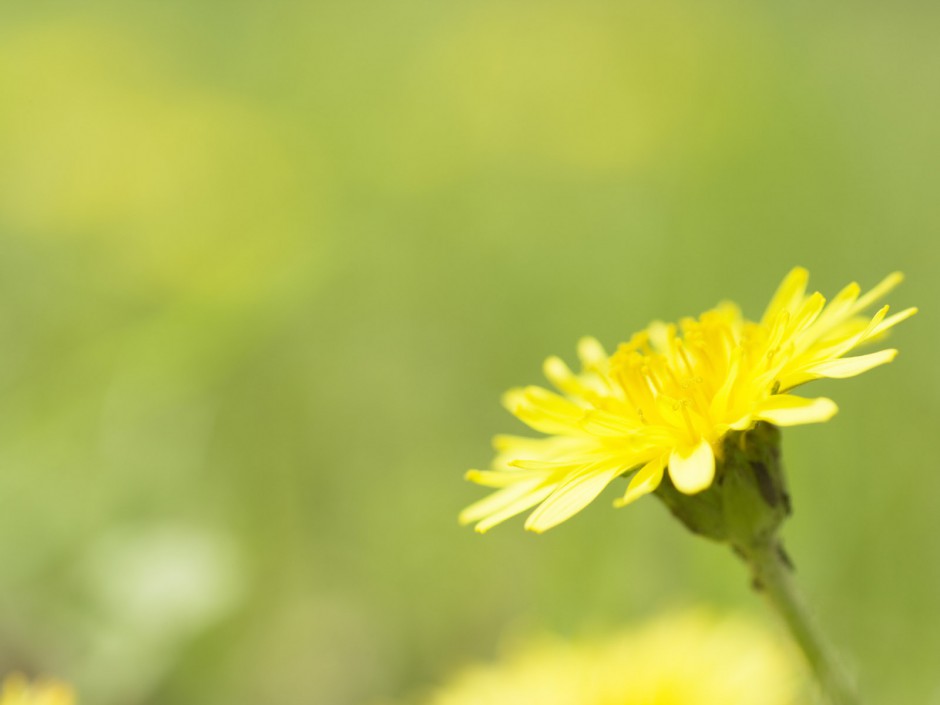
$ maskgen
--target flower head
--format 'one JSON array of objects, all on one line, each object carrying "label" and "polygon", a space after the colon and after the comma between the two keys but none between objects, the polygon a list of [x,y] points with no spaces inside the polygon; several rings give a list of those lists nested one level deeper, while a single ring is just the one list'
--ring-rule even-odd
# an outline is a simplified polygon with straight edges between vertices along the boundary
[{"label": "flower head", "polygon": [[74,705],[74,695],[71,688],[61,683],[52,681],[38,682],[31,684],[23,677],[19,675],[11,675],[4,680],[0,697],[0,705]]},{"label": "flower head", "polygon": [[743,618],[718,617],[708,612],[695,610],[660,616],[648,623],[604,638],[575,643],[545,639],[515,645],[500,663],[467,669],[429,698],[428,705],[517,705],[524,702],[545,705],[724,705],[735,703],[754,705],[794,705],[802,700],[803,683],[795,656],[775,636]]},{"label": "flower head", "polygon": [[547,358],[543,371],[558,392],[535,386],[510,390],[503,399],[508,410],[547,438],[495,437],[496,456],[491,470],[470,470],[466,478],[498,491],[465,509],[460,518],[481,532],[517,514],[536,507],[525,523],[528,530],[545,531],[580,511],[617,477],[633,472],[625,492],[614,504],[621,507],[657,489],[667,471],[672,484],[682,493],[692,495],[711,486],[726,433],[748,430],[761,421],[786,426],[827,421],[838,411],[829,398],[807,398],[790,393],[795,387],[818,378],[850,378],[895,358],[894,348],[846,358],[855,348],[881,337],[888,329],[917,312],[911,307],[888,317],[888,305],[871,315],[860,315],[901,281],[902,275],[894,273],[863,295],[855,282],[847,286],[829,302],[819,293],[806,294],[808,271],[798,267],[786,275],[759,322],[746,320],[734,303],[724,303],[696,318],[683,318],[678,325],[655,321],[609,356],[595,338],[582,338],[578,347],[582,370],[577,375],[558,357]]}]

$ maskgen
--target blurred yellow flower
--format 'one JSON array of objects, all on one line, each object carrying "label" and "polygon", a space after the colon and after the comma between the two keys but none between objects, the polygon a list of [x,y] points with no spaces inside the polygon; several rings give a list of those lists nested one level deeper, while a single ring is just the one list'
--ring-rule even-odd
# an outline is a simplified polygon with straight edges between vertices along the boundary
[{"label": "blurred yellow flower", "polygon": [[892,360],[898,351],[889,349],[850,358],[845,355],[917,312],[912,307],[888,317],[886,305],[871,317],[859,314],[902,281],[899,273],[892,274],[863,296],[857,283],[849,284],[828,303],[820,293],[806,294],[808,271],[797,267],[784,279],[759,322],[747,321],[734,303],[724,303],[696,319],[685,318],[677,325],[654,322],[609,356],[595,338],[583,338],[578,345],[583,372],[575,374],[556,356],[545,361],[544,373],[561,394],[535,386],[510,390],[503,399],[509,410],[530,427],[549,436],[538,439],[499,435],[494,441],[498,453],[491,470],[470,470],[467,479],[499,490],[464,510],[459,518],[481,532],[538,504],[524,526],[538,533],[547,530],[584,508],[615,478],[636,469],[623,496],[615,502],[620,507],[658,488],[667,469],[671,481],[683,494],[695,494],[711,486],[724,435],[731,431],[746,431],[760,421],[782,426],[828,421],[837,411],[835,403],[827,398],[805,398],[788,393],[792,388],[817,378],[847,378]]},{"label": "blurred yellow flower", "polygon": [[22,676],[17,674],[9,676],[5,679],[0,696],[0,705],[74,705],[75,701],[73,690],[68,686],[55,681],[41,681],[31,684]]},{"label": "blurred yellow flower", "polygon": [[555,705],[792,705],[808,698],[795,656],[783,647],[782,641],[742,618],[721,618],[703,611],[692,611],[663,616],[643,626],[602,639],[579,643],[544,640],[524,645],[510,651],[501,663],[467,669],[429,698],[426,705],[518,705],[522,704]]}]

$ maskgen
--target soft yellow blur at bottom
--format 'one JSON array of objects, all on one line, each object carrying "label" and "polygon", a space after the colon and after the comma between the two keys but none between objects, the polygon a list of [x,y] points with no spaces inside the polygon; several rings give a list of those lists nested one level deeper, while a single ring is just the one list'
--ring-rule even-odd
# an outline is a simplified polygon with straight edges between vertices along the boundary
[{"label": "soft yellow blur at bottom", "polygon": [[806,702],[805,683],[795,655],[787,649],[779,637],[742,618],[720,617],[703,610],[669,613],[636,628],[600,639],[568,643],[555,639],[543,639],[511,647],[501,663],[468,668],[427,700],[427,705],[518,705],[525,702],[543,705],[731,705],[742,702],[751,705],[793,705]]},{"label": "soft yellow blur at bottom", "polygon": [[67,685],[54,681],[39,681],[33,684],[21,675],[11,675],[5,679],[0,697],[0,705],[74,705],[75,699],[72,689]]}]

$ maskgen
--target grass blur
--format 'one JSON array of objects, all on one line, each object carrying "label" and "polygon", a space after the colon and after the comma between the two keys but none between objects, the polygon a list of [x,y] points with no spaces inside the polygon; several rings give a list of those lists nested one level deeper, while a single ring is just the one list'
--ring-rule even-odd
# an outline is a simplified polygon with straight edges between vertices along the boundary
[{"label": "grass blur", "polygon": [[694,314],[730,297],[754,317],[790,266],[804,264],[827,296],[855,278],[866,288],[896,268],[909,277],[889,302],[923,309],[893,335],[898,361],[858,379],[817,386],[843,409],[832,423],[787,431],[784,444],[797,512],[785,532],[803,584],[836,642],[846,649],[870,702],[940,702],[940,646],[939,474],[932,456],[940,401],[939,335],[932,304],[940,297],[936,163],[940,160],[940,7],[930,3],[612,2],[283,2],[14,2],[0,8],[0,671],[40,672],[71,680],[89,705],[246,705],[253,703],[353,705],[406,696],[466,662],[489,657],[507,631],[547,628],[565,635],[608,627],[687,600],[759,612],[742,568],[720,548],[691,540],[653,499],[617,512],[601,501],[543,538],[526,535],[517,521],[482,538],[456,524],[456,513],[483,492],[461,480],[464,469],[488,463],[491,434],[522,429],[497,404],[504,388],[540,381],[540,361],[550,353],[573,359],[576,338],[592,333],[610,348],[652,319]]}]

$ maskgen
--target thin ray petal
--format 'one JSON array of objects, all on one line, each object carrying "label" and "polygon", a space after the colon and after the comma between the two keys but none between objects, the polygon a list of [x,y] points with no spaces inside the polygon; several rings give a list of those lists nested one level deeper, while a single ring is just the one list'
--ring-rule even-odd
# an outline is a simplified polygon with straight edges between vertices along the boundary
[{"label": "thin ray petal", "polygon": [[832,400],[822,397],[814,399],[810,399],[788,394],[778,394],[770,397],[761,405],[754,415],[756,419],[767,421],[779,426],[788,426],[824,422],[829,420],[837,412],[838,408]]},{"label": "thin ray petal", "polygon": [[465,475],[465,479],[485,487],[498,488],[508,487],[517,484],[522,481],[535,479],[545,476],[545,471],[539,471],[520,470],[506,471],[480,470],[474,469],[468,471]]},{"label": "thin ray petal", "polygon": [[611,481],[621,474],[622,468],[608,468],[600,471],[586,470],[557,488],[529,517],[525,524],[525,528],[536,533],[541,533],[566,520],[581,510],[601,493]]},{"label": "thin ray petal", "polygon": [[797,302],[803,298],[809,275],[807,269],[800,267],[794,267],[787,275],[779,286],[765,311],[761,320],[763,325],[768,325],[775,320],[780,312],[786,310],[792,310]]},{"label": "thin ray petal", "polygon": [[533,495],[542,483],[540,479],[522,481],[499,490],[468,506],[459,514],[459,523],[464,524],[473,523],[495,513],[500,512],[507,507],[512,505],[524,497]]},{"label": "thin ray petal", "polygon": [[889,317],[887,317],[866,334],[865,338],[870,339],[880,335],[892,327],[918,313],[918,307],[910,307]]},{"label": "thin ray petal", "polygon": [[632,477],[625,493],[622,497],[615,500],[614,506],[619,508],[627,505],[655,490],[660,484],[663,477],[665,465],[664,458],[660,457],[649,462],[638,471]]},{"label": "thin ray petal", "polygon": [[504,506],[499,510],[489,514],[474,526],[474,530],[478,533],[484,533],[493,527],[527,510],[545,500],[554,490],[555,486],[547,486],[536,489],[531,492]]},{"label": "thin ray petal", "polygon": [[597,368],[608,361],[608,356],[605,350],[599,341],[593,337],[587,336],[580,339],[577,347],[579,359],[585,369]]},{"label": "thin ray petal", "polygon": [[886,277],[868,292],[860,297],[851,308],[853,314],[863,310],[876,301],[880,299],[888,293],[904,280],[904,275],[900,272],[893,272]]},{"label": "thin ray petal", "polygon": [[873,368],[892,361],[897,355],[897,349],[887,349],[870,354],[828,361],[806,368],[805,372],[818,377],[841,379],[856,376]]}]

